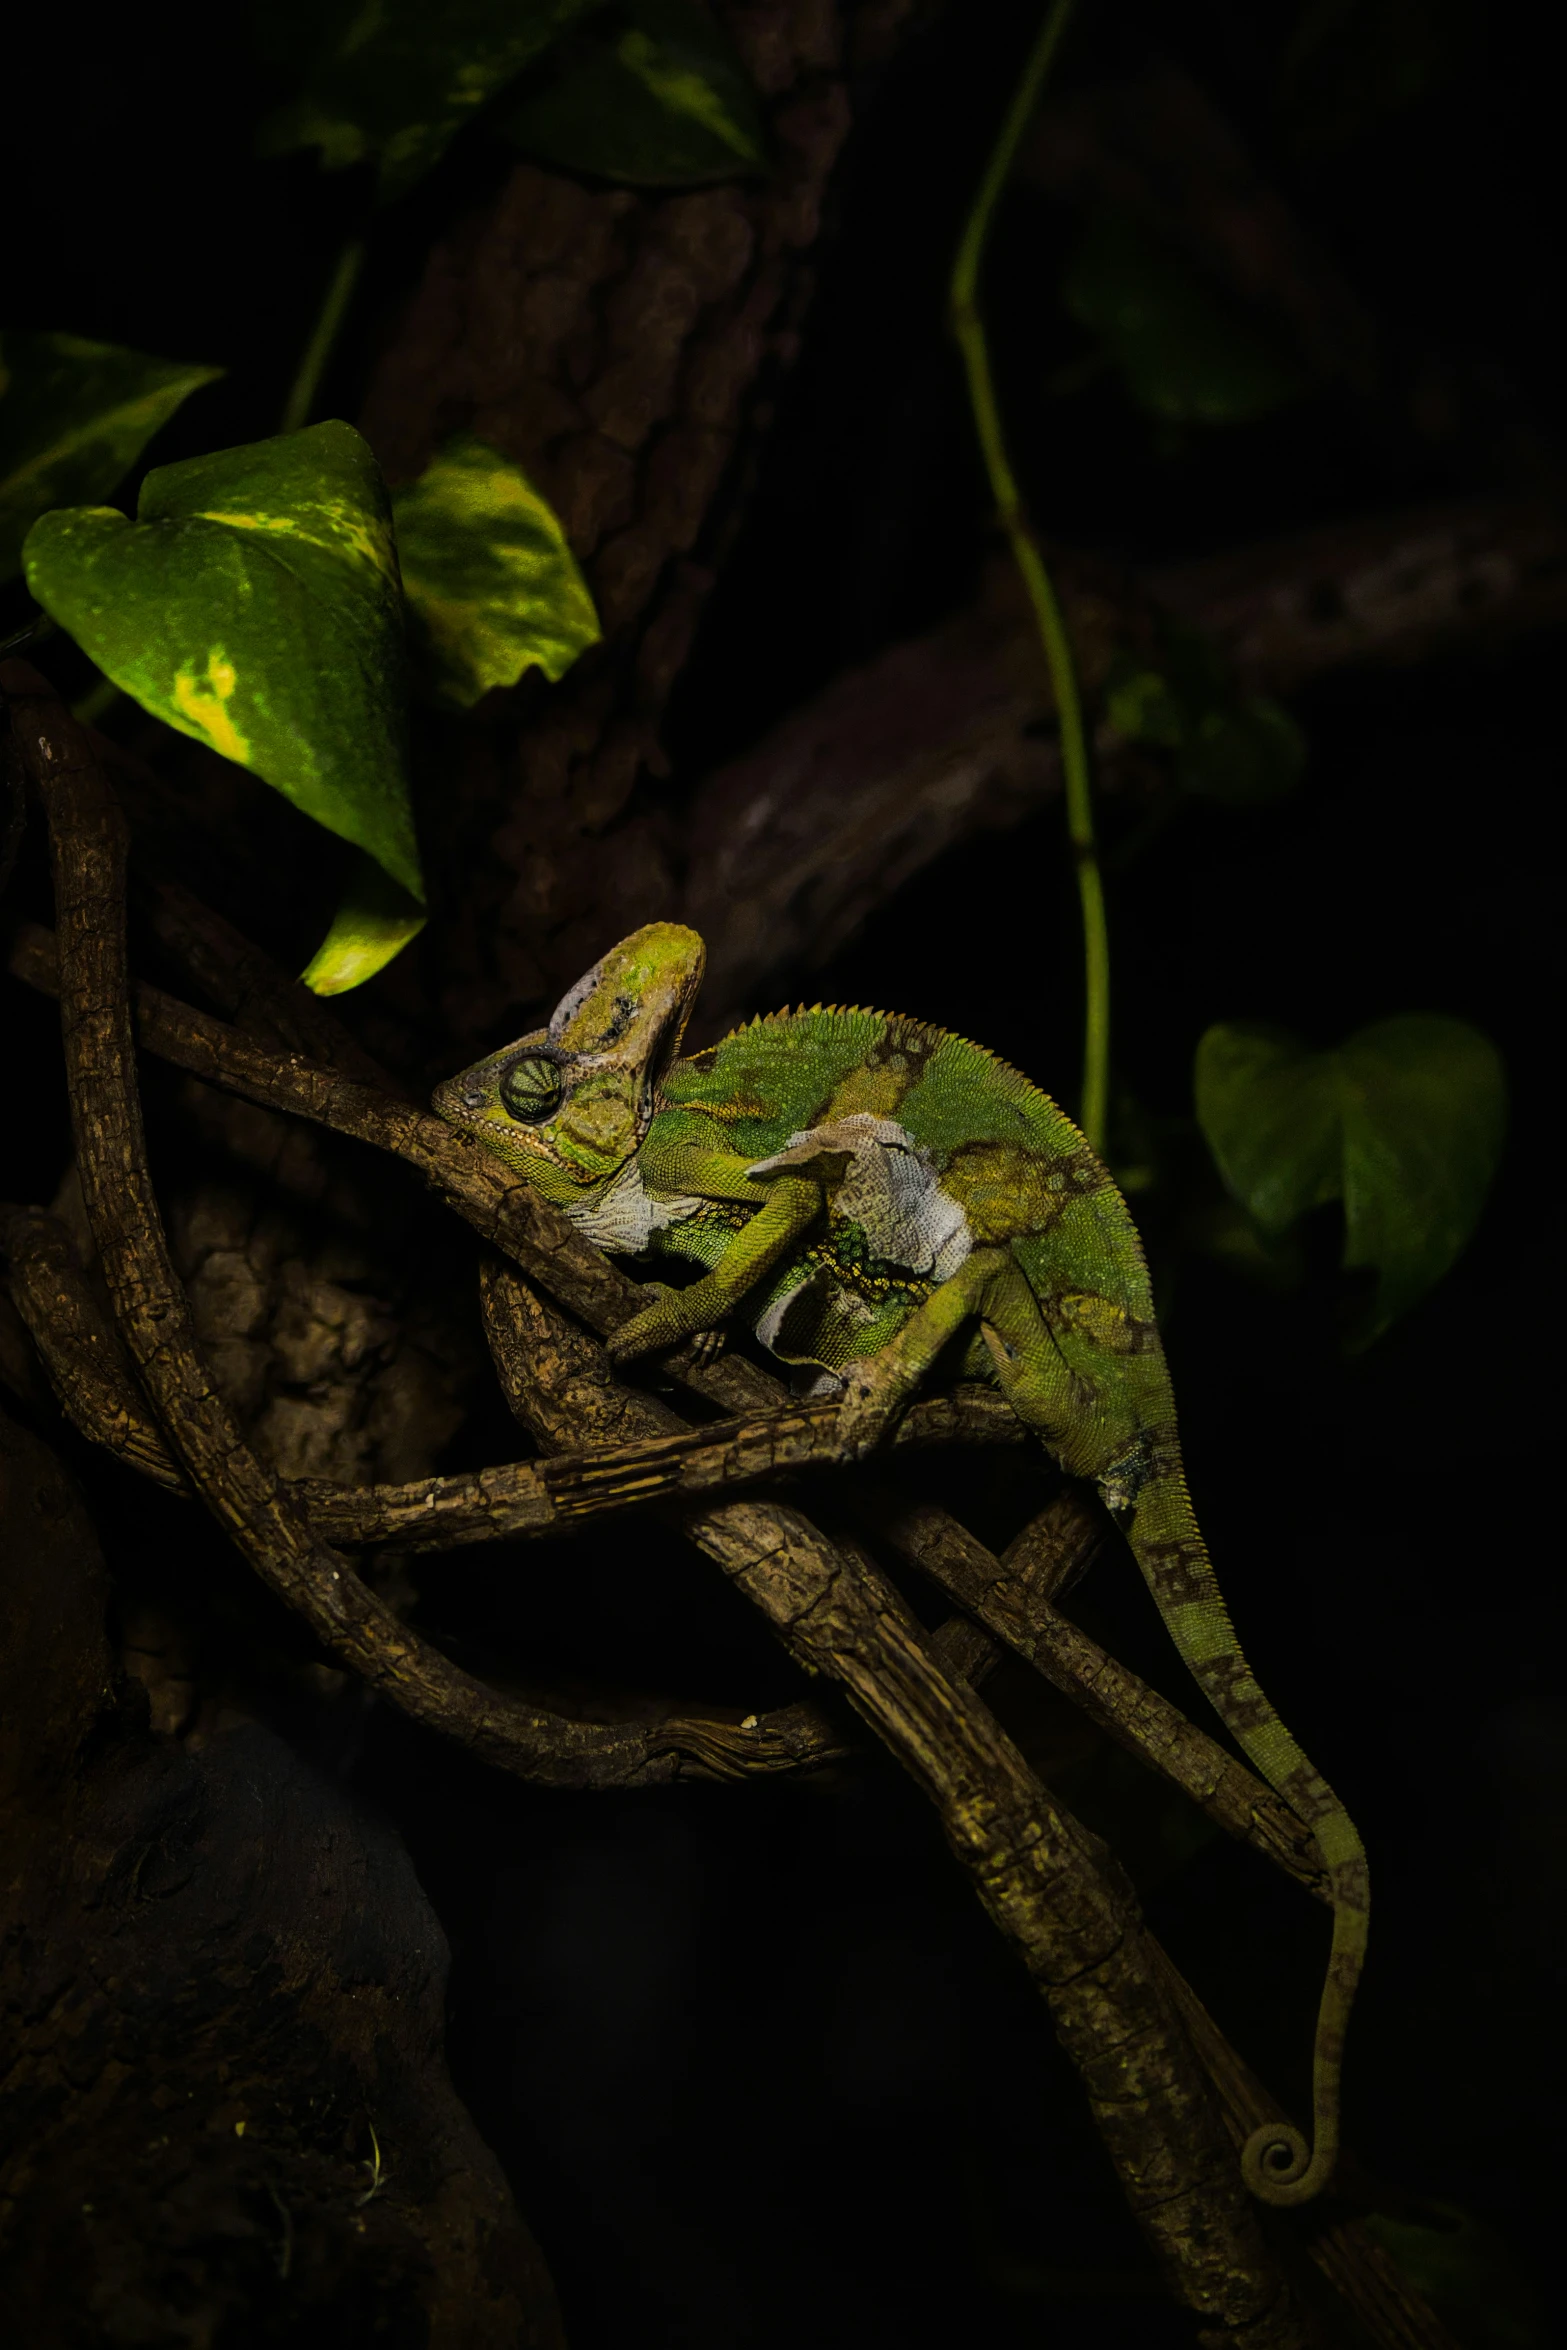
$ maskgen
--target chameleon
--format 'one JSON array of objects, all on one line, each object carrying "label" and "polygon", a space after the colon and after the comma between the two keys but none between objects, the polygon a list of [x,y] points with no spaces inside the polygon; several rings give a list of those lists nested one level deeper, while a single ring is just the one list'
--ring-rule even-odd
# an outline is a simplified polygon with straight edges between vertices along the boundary
[{"label": "chameleon", "polygon": [[1334,1928],[1314,2040],[1312,2138],[1283,2121],[1254,2132],[1241,2153],[1247,2187],[1269,2203],[1302,2203],[1324,2189],[1335,2167],[1344,2036],[1366,1946],[1370,1884],[1361,1840],[1342,1805],[1275,1713],[1243,1655],[1188,1497],[1171,1386],[1140,1239],[1114,1179],[1055,1101],[987,1050],[909,1016],[822,1005],[758,1017],[707,1049],[679,1057],[706,956],[700,936],[682,925],[655,921],[613,946],[565,995],[548,1023],[441,1084],[432,1106],[452,1127],[494,1152],[606,1252],[684,1263],[686,1284],[648,1283],[649,1301],[608,1340],[617,1364],[693,1339],[712,1347],[738,1313],[806,1394],[837,1398],[838,1454],[853,1461],[870,1453],[932,1369],[991,1377],[1065,1472],[1094,1482],[1122,1529],[1178,1653],[1249,1760],[1310,1830],[1326,1876]]}]

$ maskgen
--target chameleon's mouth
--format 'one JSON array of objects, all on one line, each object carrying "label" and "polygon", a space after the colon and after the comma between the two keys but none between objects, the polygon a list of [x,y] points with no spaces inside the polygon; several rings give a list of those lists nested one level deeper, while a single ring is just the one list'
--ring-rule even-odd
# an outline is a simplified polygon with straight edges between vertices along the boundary
[{"label": "chameleon's mouth", "polygon": [[436,1114],[461,1130],[471,1133],[484,1123],[484,1114],[490,1098],[482,1086],[473,1081],[472,1073],[464,1073],[440,1084],[432,1093],[431,1104]]}]

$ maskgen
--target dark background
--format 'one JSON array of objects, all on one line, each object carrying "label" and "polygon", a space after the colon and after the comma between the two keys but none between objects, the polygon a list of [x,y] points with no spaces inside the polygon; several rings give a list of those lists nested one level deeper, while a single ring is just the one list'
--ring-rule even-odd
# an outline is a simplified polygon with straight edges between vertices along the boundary
[{"label": "dark background", "polygon": [[[1112,888],[1117,1081],[1186,1182],[1193,1045],[1213,1019],[1264,1016],[1323,1042],[1407,1008],[1471,1018],[1501,1046],[1515,1099],[1510,1150],[1479,1236],[1441,1288],[1363,1358],[1340,1353],[1333,1217],[1309,1235],[1303,1285],[1279,1294],[1180,1246],[1168,1190],[1148,1212],[1195,1500],[1258,1675],[1356,1815],[1373,1860],[1376,1930],[1347,2073],[1347,2136],[1376,2175],[1486,2223],[1533,2292],[1559,2295],[1560,1941],[1567,1754],[1551,1549],[1559,1244],[1547,1141],[1554,1033],[1547,861],[1562,755],[1559,646],[1533,640],[1323,684],[1294,706],[1311,754],[1299,792],[1268,810],[1187,809]],[[487,1776],[388,1715],[296,1731],[400,1828],[452,1944],[449,2063],[546,2251],[575,2346],[1185,2341],[1188,2322],[1163,2305],[1037,2000],[976,1909],[918,1794],[878,1754],[816,1783],[622,1796],[544,1795]],[[1008,199],[987,283],[1003,392],[1034,513],[1061,542],[1147,565],[1451,491],[1555,485],[1562,432],[1559,82],[1545,61],[1546,13],[1515,1],[1451,20],[1452,62],[1420,97],[1315,143],[1294,136],[1278,95],[1280,24],[1239,2],[1157,13],[1160,39],[1200,78],[1403,352],[1441,351],[1459,387],[1453,430],[1427,442],[1321,397],[1233,430],[1164,437],[1112,386],[1047,398],[1077,335],[1055,295],[1069,227],[1039,194]],[[954,239],[1033,26],[1030,11],[940,10],[860,92],[803,351],[666,731],[677,794],[835,674],[966,601],[990,539],[942,297]],[[355,192],[298,163],[247,160],[258,85],[240,21],[162,8],[147,16],[33,15],[7,113],[6,317],[228,366],[148,453],[157,462],[269,431]],[[810,994],[891,1005],[980,1038],[1057,1092],[1071,1092],[1080,1018],[1074,902],[1056,810],[960,849],[881,909]],[[1270,2085],[1299,2101],[1325,1935],[1311,1907],[1249,1857],[1159,1814],[1017,1676],[993,1685],[998,1710],[1069,1798],[1126,1849],[1155,1930]],[[601,1540],[537,1608],[458,1576],[448,1606],[453,1641],[510,1635],[549,1670],[764,1703],[792,1691],[790,1668],[693,1556]],[[322,404],[344,414],[437,229],[499,184],[508,158],[461,149],[391,220]],[[8,1194],[48,1198],[67,1153],[50,1013],[6,982]],[[1080,1619],[1180,1702],[1152,1614],[1123,1560],[1081,1596]],[[216,1641],[246,1610],[240,1568],[206,1545],[157,1569],[197,1586]],[[1087,81],[1148,28],[1129,7],[1086,9],[1063,76]],[[1505,2350],[1531,2336],[1496,2283],[1469,2338]],[[125,1555],[165,1539],[128,1510],[117,1538]],[[81,1459],[104,1526],[122,1488]],[[1367,27],[1439,17],[1365,5]]]}]

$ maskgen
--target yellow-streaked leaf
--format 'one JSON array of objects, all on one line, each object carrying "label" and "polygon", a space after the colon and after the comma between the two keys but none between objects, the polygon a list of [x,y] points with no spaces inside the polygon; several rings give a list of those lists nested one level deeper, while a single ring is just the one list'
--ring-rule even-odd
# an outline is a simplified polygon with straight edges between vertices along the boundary
[{"label": "yellow-streaked leaf", "polygon": [[51,507],[95,501],[108,495],[136,461],[145,446],[193,391],[223,376],[222,368],[168,361],[133,350],[60,333],[7,332],[0,336],[0,583],[20,570],[22,544],[32,523]]},{"label": "yellow-streaked leaf", "polygon": [[553,682],[602,634],[592,599],[552,509],[514,462],[469,433],[454,436],[416,481],[393,492],[392,501],[412,646],[418,668],[435,698],[466,709],[493,687],[510,687],[535,665]]},{"label": "yellow-streaked leaf", "polygon": [[408,785],[402,601],[387,494],[367,445],[348,424],[332,422],[154,471],[143,483],[136,522],[112,508],[71,507],[42,516],[29,534],[23,557],[31,592],[113,683],[158,718],[260,776],[316,822],[367,853],[411,901],[423,904],[423,888]]},{"label": "yellow-streaked leaf", "polygon": [[425,909],[372,859],[360,853],[326,938],[301,976],[307,987],[324,996],[348,992],[374,976],[425,926]]},{"label": "yellow-streaked leaf", "polygon": [[462,127],[547,47],[563,27],[601,0],[440,0],[370,0],[370,4],[300,14],[285,45],[305,71],[302,94],[268,118],[258,135],[258,152],[269,156],[314,146],[327,170],[374,161],[382,202],[402,194],[436,164]]}]

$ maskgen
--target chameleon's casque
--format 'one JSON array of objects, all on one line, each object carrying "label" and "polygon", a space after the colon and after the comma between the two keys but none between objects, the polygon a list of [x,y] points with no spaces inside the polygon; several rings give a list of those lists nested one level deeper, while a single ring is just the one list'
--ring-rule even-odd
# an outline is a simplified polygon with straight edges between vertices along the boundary
[{"label": "chameleon's casque", "polygon": [[1187,1495],[1171,1391],[1137,1231],[1109,1174],[1055,1102],[983,1049],[911,1018],[823,1006],[763,1017],[689,1059],[676,1058],[705,960],[699,937],[675,924],[650,924],[613,948],[568,994],[547,1026],[442,1085],[433,1102],[441,1116],[498,1152],[606,1250],[687,1259],[703,1276],[676,1291],[652,1284],[653,1303],[613,1336],[618,1361],[713,1328],[737,1310],[811,1392],[838,1395],[845,1455],[862,1455],[886,1429],[937,1357],[957,1371],[989,1373],[1066,1470],[1094,1480],[1121,1523],[1178,1651],[1248,1758],[1312,1831],[1330,1883],[1335,1931],[1316,2035],[1313,2145],[1282,2124],[1257,2133],[1242,2156],[1248,2184],[1268,2201],[1303,2202],[1326,2185],[1336,2158],[1342,2041],[1365,1947],[1369,1889],[1361,1842],[1340,1803],[1272,1710],[1237,1642]]}]

